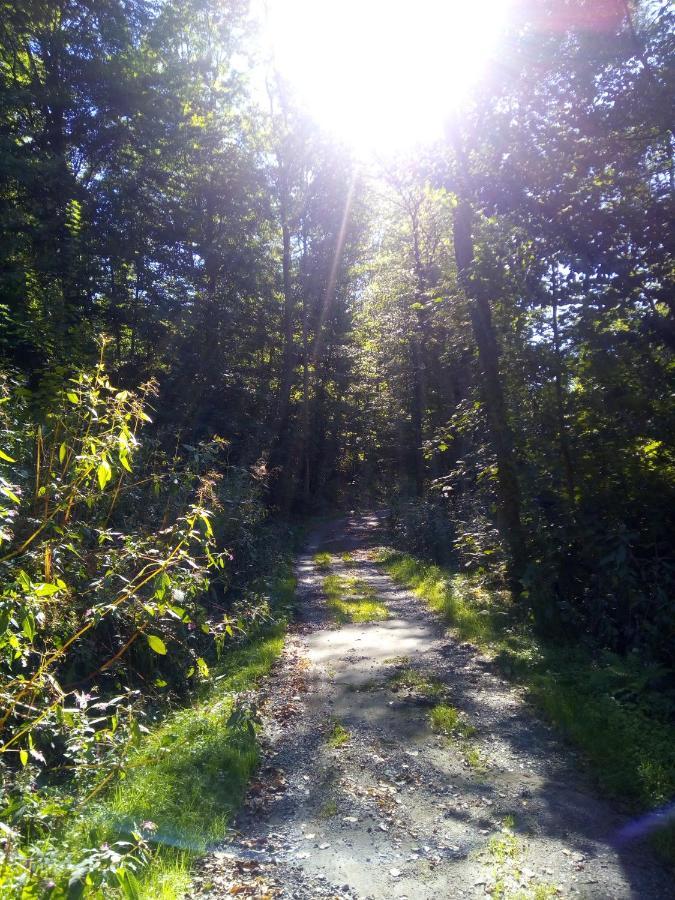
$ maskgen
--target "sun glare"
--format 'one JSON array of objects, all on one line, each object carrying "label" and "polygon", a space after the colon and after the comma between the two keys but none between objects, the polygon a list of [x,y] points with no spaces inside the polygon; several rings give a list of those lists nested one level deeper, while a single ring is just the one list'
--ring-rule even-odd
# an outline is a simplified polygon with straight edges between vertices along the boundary
[{"label": "sun glare", "polygon": [[446,118],[479,75],[495,51],[508,9],[509,0],[266,0],[264,35],[279,70],[290,83],[315,118],[341,138],[357,148],[384,153],[428,141],[440,136]]}]

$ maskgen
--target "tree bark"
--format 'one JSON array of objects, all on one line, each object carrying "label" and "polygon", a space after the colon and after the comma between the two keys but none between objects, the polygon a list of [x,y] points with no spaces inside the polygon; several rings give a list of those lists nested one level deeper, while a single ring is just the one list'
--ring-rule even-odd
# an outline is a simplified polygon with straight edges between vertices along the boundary
[{"label": "tree bark", "polygon": [[460,197],[455,213],[454,228],[454,248],[459,282],[465,294],[469,307],[472,328],[477,347],[482,378],[482,391],[489,425],[491,441],[497,462],[497,475],[499,510],[499,525],[509,558],[508,572],[512,590],[517,594],[522,588],[521,581],[527,560],[526,543],[521,517],[520,491],[515,465],[512,434],[508,420],[503,386],[499,368],[499,351],[489,302],[483,291],[483,287],[473,275],[474,251],[472,235],[472,210],[468,200]]}]

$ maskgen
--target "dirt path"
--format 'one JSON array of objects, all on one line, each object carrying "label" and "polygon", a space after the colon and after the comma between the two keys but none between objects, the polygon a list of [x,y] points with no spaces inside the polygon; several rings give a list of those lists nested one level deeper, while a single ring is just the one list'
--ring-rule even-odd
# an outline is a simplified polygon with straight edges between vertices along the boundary
[{"label": "dirt path", "polygon": [[[541,900],[548,897],[568,897],[655,900],[674,896],[672,883],[644,848],[614,848],[613,839],[623,821],[595,792],[555,735],[531,713],[516,690],[501,679],[474,648],[450,640],[439,622],[411,593],[396,586],[374,563],[368,549],[382,542],[374,516],[329,524],[315,534],[298,564],[300,622],[289,639],[281,665],[268,683],[265,707],[265,764],[237,821],[237,834],[203,861],[196,874],[194,897],[370,898],[374,900],[484,897]],[[330,552],[332,573],[356,577],[371,587],[390,612],[384,621],[336,626],[327,613],[322,587],[324,574],[312,559],[318,550]],[[439,702],[456,708],[475,733],[450,738],[434,733],[429,724],[430,709]]]}]

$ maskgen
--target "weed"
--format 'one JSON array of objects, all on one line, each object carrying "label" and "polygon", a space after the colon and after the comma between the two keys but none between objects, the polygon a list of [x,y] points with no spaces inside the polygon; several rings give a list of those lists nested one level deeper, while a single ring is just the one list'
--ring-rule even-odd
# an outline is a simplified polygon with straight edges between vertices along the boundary
[{"label": "weed", "polygon": [[[226,653],[210,686],[205,686],[200,697],[190,707],[172,713],[142,739],[128,763],[128,773],[109,797],[88,809],[63,840],[72,855],[80,848],[128,838],[129,832],[140,827],[154,849],[148,867],[139,873],[139,898],[146,900],[179,900],[189,892],[191,860],[211,844],[223,838],[259,760],[255,710],[237,706],[237,694],[254,689],[281,654],[287,618],[283,615],[249,636],[241,646]],[[296,587],[289,568],[274,581],[273,592],[275,609],[288,609]]]},{"label": "weed", "polygon": [[464,746],[462,749],[463,756],[468,766],[478,774],[483,774],[486,770],[486,763],[482,755],[475,747],[469,746]]},{"label": "weed", "polygon": [[407,667],[395,674],[391,681],[393,685],[407,688],[427,698],[438,698],[444,694],[446,690],[445,686],[437,679],[433,677],[429,677],[411,667]]},{"label": "weed", "polygon": [[313,560],[314,564],[321,570],[329,570],[332,562],[332,556],[327,552],[319,552],[314,555]]},{"label": "weed", "polygon": [[441,703],[433,707],[429,714],[429,718],[432,729],[436,732],[449,736],[469,737],[475,733],[475,728],[465,721],[461,714],[456,708],[446,704]]},{"label": "weed", "polygon": [[338,722],[334,722],[327,741],[328,746],[335,749],[340,747],[349,741],[351,736],[348,730],[347,730]]},{"label": "weed", "polygon": [[322,806],[319,812],[319,816],[323,819],[332,818],[338,814],[338,807],[337,802],[333,799],[328,799]]},{"label": "weed", "polygon": [[532,880],[526,888],[521,889],[517,886],[522,883],[522,875],[519,862],[522,852],[522,847],[512,830],[513,817],[507,816],[504,820],[502,833],[491,838],[486,849],[487,854],[494,866],[494,882],[488,890],[492,900],[548,900],[558,895],[558,889],[549,883]]}]

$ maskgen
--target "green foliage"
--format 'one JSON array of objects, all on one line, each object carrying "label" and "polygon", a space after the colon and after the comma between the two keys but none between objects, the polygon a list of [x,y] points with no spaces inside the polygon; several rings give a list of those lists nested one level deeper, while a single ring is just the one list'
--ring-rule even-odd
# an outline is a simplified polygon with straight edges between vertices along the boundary
[{"label": "green foliage", "polygon": [[[395,546],[459,571],[420,567],[404,555],[388,561],[395,575],[413,584],[468,639],[492,647],[584,747],[599,726],[630,750],[600,762],[619,788],[647,805],[672,790],[664,730],[673,703],[675,474],[672,437],[674,320],[672,78],[675,14],[667,3],[625,4],[604,28],[542,28],[537,4],[518,4],[509,44],[512,66],[490,75],[440,143],[411,159],[389,159],[366,187],[349,153],[302,114],[288,86],[271,77],[264,111],[241,64],[252,48],[246,3],[215,0],[110,0],[95,4],[73,0],[56,12],[48,2],[4,4],[0,49],[0,389],[0,765],[6,784],[3,813],[18,860],[23,839],[44,836],[75,804],[118,780],[151,715],[205,682],[233,640],[271,617],[269,597],[259,578],[290,538],[282,517],[343,499],[353,506],[387,500]],[[388,612],[361,582],[329,574],[331,557],[317,554],[330,609],[339,622],[380,620]],[[146,849],[142,835],[108,851],[92,849],[90,867],[130,895]],[[585,710],[575,702],[575,664],[595,687]],[[48,791],[65,782],[78,785],[70,799],[49,806]],[[99,333],[107,332],[108,373],[96,358]],[[503,592],[507,574],[517,604]]]},{"label": "green foliage", "polygon": [[457,735],[463,737],[470,737],[476,730],[465,721],[459,711],[455,707],[442,703],[434,706],[429,714],[429,718],[430,724],[433,730],[447,736]]},{"label": "green foliage", "polygon": [[[274,616],[263,583],[228,601],[229,609],[210,609],[209,592],[229,586],[227,565],[232,555],[221,543],[224,535],[248,543],[251,523],[260,531],[263,517],[256,509],[256,481],[246,493],[241,475],[236,478],[239,500],[233,502],[232,480],[213,469],[223,442],[192,448],[186,458],[166,456],[157,438],[140,441],[152,384],[140,394],[112,387],[101,360],[93,372],[73,376],[39,423],[30,420],[30,394],[17,379],[7,379],[1,409],[8,452],[3,451],[7,501],[2,505],[3,587],[0,596],[0,688],[3,698],[1,760],[4,788],[1,814],[10,834],[4,875],[8,887],[32,883],[36,869],[46,877],[132,892],[139,872],[148,863],[148,835],[138,829],[141,807],[155,792],[167,801],[167,820],[182,803],[162,784],[156,760],[168,751],[152,744],[147,774],[141,778],[143,736],[171,696],[177,697],[210,678],[210,667],[236,635],[258,631],[280,615],[280,597]],[[108,829],[105,840],[71,843],[68,829],[120,780],[129,815],[126,829]],[[235,723],[227,715],[231,735],[248,733],[249,750],[224,749],[209,771],[218,781],[222,764],[231,768],[233,782],[224,786],[233,807],[255,760],[253,718],[242,713]],[[249,686],[268,670],[280,647],[279,634],[246,651],[231,655],[222,686],[228,692]],[[188,738],[195,749],[204,738],[203,757],[217,754],[211,743],[223,722],[204,718]],[[187,785],[176,754],[169,754],[178,767],[170,773],[178,792]],[[276,588],[288,605],[292,578]],[[231,512],[244,504],[239,536]],[[54,842],[54,833],[63,835],[63,853]]]}]

